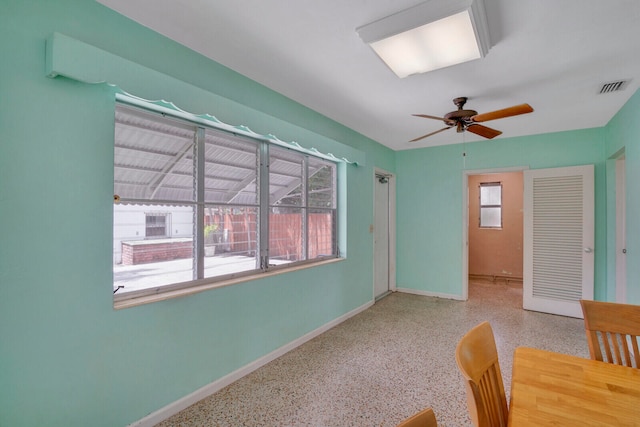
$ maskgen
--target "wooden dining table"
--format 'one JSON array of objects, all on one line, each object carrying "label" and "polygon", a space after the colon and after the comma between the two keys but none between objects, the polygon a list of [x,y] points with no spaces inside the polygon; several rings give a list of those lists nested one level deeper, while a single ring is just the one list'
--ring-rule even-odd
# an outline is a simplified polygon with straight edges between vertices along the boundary
[{"label": "wooden dining table", "polygon": [[532,426],[640,426],[640,369],[632,368],[533,348],[519,347],[514,352],[508,425],[513,427]]}]

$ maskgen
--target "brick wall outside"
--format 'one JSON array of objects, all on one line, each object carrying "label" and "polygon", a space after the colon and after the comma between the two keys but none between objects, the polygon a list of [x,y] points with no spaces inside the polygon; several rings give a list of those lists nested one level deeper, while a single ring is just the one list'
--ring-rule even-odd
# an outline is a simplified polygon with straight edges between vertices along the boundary
[{"label": "brick wall outside", "polygon": [[[127,241],[122,241],[122,265],[133,265],[174,260],[192,257],[192,239],[160,239],[159,240]],[[301,259],[302,255],[301,216],[296,214],[272,214],[269,228],[270,238],[270,256],[274,258],[286,259],[292,261]],[[217,221],[209,222],[218,224],[220,230],[227,229],[227,242],[217,242],[216,256],[225,252],[229,252],[238,254],[255,252],[257,247],[256,219],[255,215],[237,215],[227,214]],[[330,255],[332,251],[332,214],[311,213],[309,217],[309,233],[308,237],[309,249],[308,258],[314,258],[320,255]]]},{"label": "brick wall outside", "polygon": [[192,257],[192,243],[190,240],[180,239],[180,241],[171,242],[163,241],[153,242],[155,241],[135,242],[122,242],[122,265],[134,265],[155,262],[159,262]]}]

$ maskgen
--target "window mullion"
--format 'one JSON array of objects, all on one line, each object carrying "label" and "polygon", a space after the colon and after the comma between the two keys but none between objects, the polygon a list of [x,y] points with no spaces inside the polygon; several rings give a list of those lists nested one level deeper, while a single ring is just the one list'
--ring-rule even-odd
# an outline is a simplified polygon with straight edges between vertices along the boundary
[{"label": "window mullion", "polygon": [[260,257],[260,268],[265,271],[268,268],[269,258],[269,216],[270,212],[269,197],[270,188],[269,181],[269,144],[265,142],[260,142],[259,165],[259,209],[258,213],[259,217],[258,230],[258,242]]},{"label": "window mullion", "polygon": [[204,278],[204,214],[205,206],[204,206],[205,192],[205,128],[198,127],[195,134],[195,151],[194,155],[195,161],[195,178],[196,208],[194,226],[194,241],[195,245],[194,264],[194,280]]},{"label": "window mullion", "polygon": [[309,213],[308,204],[308,168],[309,164],[307,156],[304,156],[302,164],[302,179],[301,186],[303,210],[302,221],[302,230],[301,237],[302,241],[301,244],[303,252],[302,259],[307,260],[309,251],[308,244],[308,217]]}]

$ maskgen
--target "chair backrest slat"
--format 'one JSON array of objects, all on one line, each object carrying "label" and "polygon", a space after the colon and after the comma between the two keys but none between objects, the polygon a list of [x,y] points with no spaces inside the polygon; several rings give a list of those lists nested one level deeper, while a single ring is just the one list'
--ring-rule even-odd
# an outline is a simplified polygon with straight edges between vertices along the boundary
[{"label": "chair backrest slat", "polygon": [[627,366],[631,366],[630,362],[631,362],[629,343],[626,336],[620,334],[616,334],[616,339],[620,342],[622,350],[624,357],[625,365]]},{"label": "chair backrest slat", "polygon": [[640,352],[638,342],[638,335],[636,334],[632,334],[634,335],[630,335],[631,339],[632,345],[633,354],[636,355],[636,360],[638,360],[638,355],[640,355]]}]

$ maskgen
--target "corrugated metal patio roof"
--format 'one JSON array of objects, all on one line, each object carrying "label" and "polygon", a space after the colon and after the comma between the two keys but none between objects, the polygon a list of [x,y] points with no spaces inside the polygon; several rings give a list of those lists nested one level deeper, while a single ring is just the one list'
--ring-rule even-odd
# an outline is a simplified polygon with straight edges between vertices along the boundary
[{"label": "corrugated metal patio roof", "polygon": [[[195,198],[194,189],[194,141],[197,125],[185,121],[123,105],[118,105],[115,116],[114,192],[123,199],[194,202]],[[205,131],[205,201],[211,203],[249,205],[257,204],[257,175],[258,143],[250,138],[207,127]],[[270,204],[276,204],[299,187],[302,180],[301,153],[279,147],[273,147],[270,151]],[[313,175],[327,163],[321,159],[309,161],[309,176]]]}]

